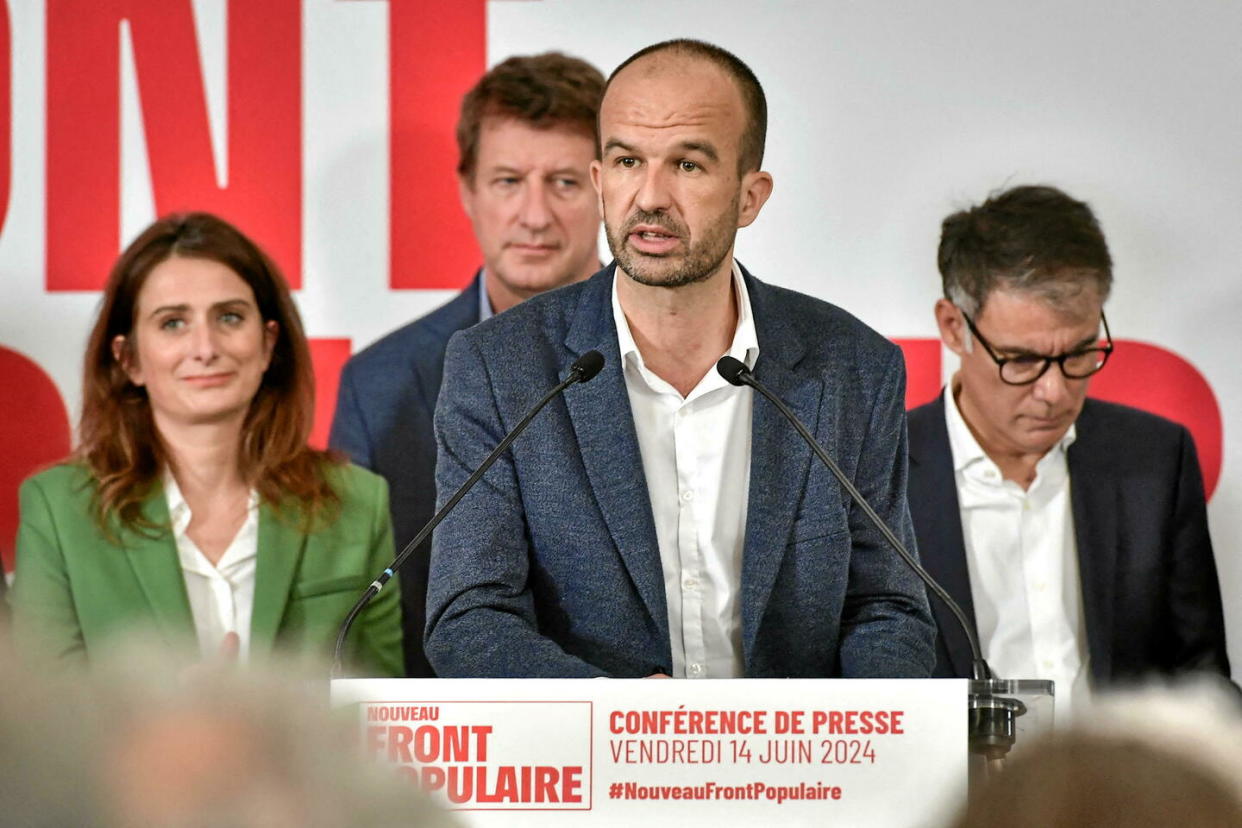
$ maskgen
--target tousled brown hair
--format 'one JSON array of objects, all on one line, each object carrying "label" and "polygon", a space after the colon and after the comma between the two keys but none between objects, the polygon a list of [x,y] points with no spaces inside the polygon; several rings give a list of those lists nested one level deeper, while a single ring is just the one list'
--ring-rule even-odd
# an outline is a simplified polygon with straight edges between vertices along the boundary
[{"label": "tousled brown hair", "polygon": [[463,98],[456,133],[459,152],[458,173],[468,179],[474,174],[482,123],[486,117],[512,118],[540,129],[563,128],[579,131],[591,139],[598,155],[597,115],[604,88],[604,77],[593,65],[556,51],[537,55],[511,57],[489,70]]},{"label": "tousled brown hair", "polygon": [[943,221],[937,259],[945,296],[969,314],[979,314],[992,290],[1005,289],[1035,293],[1055,306],[1065,306],[1085,289],[1094,289],[1101,301],[1107,299],[1112,285],[1112,261],[1101,227],[1089,206],[1054,187],[1043,185],[1021,185],[992,195],[981,204],[952,214]]},{"label": "tousled brown hair", "polygon": [[250,239],[228,222],[206,212],[168,215],[152,224],[125,249],[112,268],[87,348],[84,371],[83,402],[76,459],[87,467],[97,482],[96,519],[106,532],[113,516],[129,528],[152,528],[141,515],[141,505],[169,459],[154,424],[146,389],[131,382],[123,364],[114,356],[112,344],[117,335],[125,337],[125,347],[132,359],[137,298],[149,274],[159,263],[174,257],[212,260],[228,267],[251,287],[263,322],[276,321],[278,328],[270,362],[244,421],[238,461],[241,474],[268,504],[279,507],[293,501],[305,526],[330,516],[339,505],[339,497],[324,475],[336,457],[307,447],[314,409],[314,380],[308,343],[288,287],[273,261]]}]

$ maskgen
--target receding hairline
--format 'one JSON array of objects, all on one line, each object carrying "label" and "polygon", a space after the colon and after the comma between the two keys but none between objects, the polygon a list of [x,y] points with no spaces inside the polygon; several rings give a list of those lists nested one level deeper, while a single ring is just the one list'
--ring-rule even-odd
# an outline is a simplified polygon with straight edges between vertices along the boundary
[{"label": "receding hairline", "polygon": [[624,74],[631,71],[642,72],[642,76],[648,78],[671,74],[679,67],[689,65],[703,66],[713,71],[728,81],[736,93],[743,113],[749,117],[749,110],[741,80],[726,68],[717,60],[703,53],[674,45],[635,57],[618,67],[609,78],[604,90],[604,94],[600,108],[602,113],[603,103],[612,87]]},{"label": "receding hairline", "polygon": [[649,59],[653,64],[647,71],[649,77],[665,70],[671,65],[687,65],[695,62],[713,67],[731,81],[732,88],[736,91],[744,119],[739,149],[739,174],[751,169],[761,170],[765,148],[768,117],[766,95],[754,71],[736,55],[728,50],[707,42],[691,39],[674,39],[651,45],[633,54],[615,68],[606,81],[597,122],[602,127],[603,104],[614,82],[628,69],[645,64]]}]

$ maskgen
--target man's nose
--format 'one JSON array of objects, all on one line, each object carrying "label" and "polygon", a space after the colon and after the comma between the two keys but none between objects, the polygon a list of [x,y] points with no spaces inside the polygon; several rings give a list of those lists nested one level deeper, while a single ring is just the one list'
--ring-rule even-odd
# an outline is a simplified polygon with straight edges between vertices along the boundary
[{"label": "man's nose", "polygon": [[1033,394],[1036,399],[1054,406],[1064,401],[1069,395],[1070,391],[1067,379],[1056,363],[1052,363],[1038,380],[1034,383]]},{"label": "man's nose", "polygon": [[671,192],[668,184],[667,171],[655,164],[647,167],[635,200],[636,207],[646,212],[656,212],[668,209],[671,205]]},{"label": "man's nose", "polygon": [[550,197],[550,189],[545,182],[535,180],[528,183],[522,190],[519,221],[523,227],[536,231],[546,229],[552,222],[552,213],[548,201]]}]

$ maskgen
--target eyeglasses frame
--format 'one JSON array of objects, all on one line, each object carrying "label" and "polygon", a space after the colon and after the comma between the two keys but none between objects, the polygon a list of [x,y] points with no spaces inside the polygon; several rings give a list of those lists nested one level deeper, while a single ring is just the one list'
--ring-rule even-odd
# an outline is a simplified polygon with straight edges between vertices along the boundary
[{"label": "eyeglasses frame", "polygon": [[[1102,347],[1097,346],[1069,352],[1056,356],[1033,354],[1028,356],[1038,356],[1045,362],[1039,372],[1031,379],[1020,382],[1014,382],[1004,377],[1004,364],[1014,361],[1017,357],[1000,357],[994,348],[980,332],[970,316],[959,307],[958,308],[970,331],[983,346],[988,355],[997,364],[999,377],[1006,384],[1014,386],[1030,385],[1039,380],[1046,373],[1053,362],[1057,363],[1063,377],[1067,379],[1085,379],[1097,373],[1104,368],[1114,349],[1114,345],[1104,311],[1101,308],[1101,321],[1103,325],[1107,344]],[[1088,351],[1099,351],[1104,354],[1099,366],[1089,373],[1081,376],[1074,376],[1066,371],[1065,362],[1068,358],[1082,354]]]}]

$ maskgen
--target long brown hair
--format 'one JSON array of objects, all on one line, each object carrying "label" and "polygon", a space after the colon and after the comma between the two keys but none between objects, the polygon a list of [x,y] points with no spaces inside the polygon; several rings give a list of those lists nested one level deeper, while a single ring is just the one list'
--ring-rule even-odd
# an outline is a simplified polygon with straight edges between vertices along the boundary
[{"label": "long brown hair", "polygon": [[281,507],[291,498],[306,526],[335,511],[340,498],[324,475],[335,456],[308,448],[314,408],[314,380],[308,343],[287,285],[271,258],[229,222],[206,212],[169,215],[155,222],[127,247],[113,266],[87,347],[79,446],[74,456],[97,478],[96,520],[106,531],[112,515],[129,528],[147,527],[140,507],[169,458],[155,427],[146,389],[131,382],[121,362],[114,356],[112,343],[119,334],[132,355],[134,321],[138,296],[151,270],[171,257],[206,259],[226,265],[251,287],[263,322],[276,321],[278,329],[271,360],[244,421],[238,461],[242,477],[255,487],[263,501]]}]

